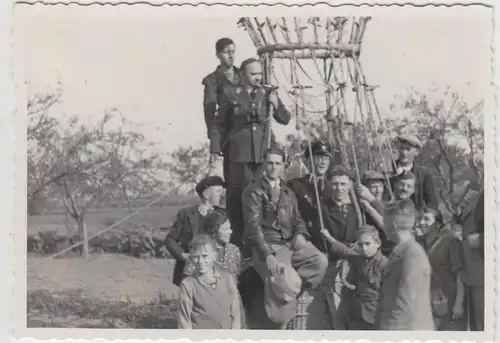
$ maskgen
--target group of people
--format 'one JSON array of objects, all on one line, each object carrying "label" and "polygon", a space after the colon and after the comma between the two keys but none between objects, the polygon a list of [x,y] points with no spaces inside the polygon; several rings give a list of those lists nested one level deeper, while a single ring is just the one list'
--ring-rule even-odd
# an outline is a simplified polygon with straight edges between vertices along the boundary
[{"label": "group of people", "polygon": [[469,323],[471,330],[484,330],[484,288],[466,285],[467,255],[482,256],[484,206],[482,193],[476,210],[477,224],[460,233],[448,229],[444,224],[432,178],[425,168],[414,163],[423,142],[409,134],[398,137],[398,156],[391,173],[366,170],[358,181],[346,167],[334,163],[330,147],[322,141],[313,141],[302,156],[310,174],[286,182],[282,177],[286,162],[286,153],[276,145],[270,125],[270,112],[278,124],[287,125],[292,117],[272,88],[262,86],[262,67],[259,59],[249,58],[238,68],[234,67],[235,44],[231,39],[221,38],[215,45],[216,54],[221,63],[214,72],[204,78],[204,109],[210,148],[211,173],[195,186],[201,202],[180,211],[166,238],[166,246],[176,260],[173,283],[179,287],[178,310],[178,327],[186,329],[284,329],[296,316],[300,298],[324,292],[330,320],[329,330],[466,330]]}]

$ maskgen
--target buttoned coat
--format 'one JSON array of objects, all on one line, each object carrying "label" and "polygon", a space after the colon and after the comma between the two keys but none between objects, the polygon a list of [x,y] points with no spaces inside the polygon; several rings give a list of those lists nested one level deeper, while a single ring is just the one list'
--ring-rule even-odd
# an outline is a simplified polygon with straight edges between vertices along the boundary
[{"label": "buttoned coat", "polygon": [[[313,244],[322,252],[327,252],[327,244],[321,233],[321,226],[319,220],[319,215],[316,197],[316,192],[312,175],[309,174],[302,177],[293,179],[288,182],[288,185],[295,194],[297,199],[298,207],[301,215],[305,223],[311,238],[310,239]],[[320,203],[323,202],[326,195],[324,191],[318,189],[319,193]]]},{"label": "buttoned coat", "polygon": [[[230,162],[248,163],[262,163],[264,152],[269,147],[267,143],[271,141],[270,119],[268,116],[270,104],[268,94],[266,90],[262,88],[258,88],[254,99],[246,88],[242,86],[227,86],[224,90],[219,110],[215,120],[215,125],[212,125],[210,136],[210,152],[221,154],[227,146],[228,156]],[[278,106],[273,112],[273,116],[278,124],[287,125],[290,121],[291,115],[280,100]]]},{"label": "buttoned coat", "polygon": [[422,246],[413,239],[407,241],[396,246],[390,256],[387,264],[384,269],[376,322],[380,330],[434,330],[434,324],[431,303],[431,267],[426,254]]}]

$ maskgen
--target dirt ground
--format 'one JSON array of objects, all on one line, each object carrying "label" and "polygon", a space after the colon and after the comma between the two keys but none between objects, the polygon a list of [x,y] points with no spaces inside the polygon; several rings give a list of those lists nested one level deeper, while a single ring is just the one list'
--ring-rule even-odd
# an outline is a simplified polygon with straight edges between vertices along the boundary
[{"label": "dirt ground", "polygon": [[29,257],[27,271],[27,291],[44,290],[52,292],[80,291],[90,297],[106,300],[141,302],[151,301],[161,295],[169,298],[176,297],[177,287],[171,283],[174,261],[169,259],[138,259],[122,255],[106,254],[94,254],[87,260],[80,258],[66,258],[47,260],[37,257]]}]

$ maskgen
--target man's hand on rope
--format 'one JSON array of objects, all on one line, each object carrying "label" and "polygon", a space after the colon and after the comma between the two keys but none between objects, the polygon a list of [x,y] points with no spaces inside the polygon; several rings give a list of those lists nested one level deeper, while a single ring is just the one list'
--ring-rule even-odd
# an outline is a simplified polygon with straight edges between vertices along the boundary
[{"label": "man's hand on rope", "polygon": [[269,100],[270,102],[274,107],[276,110],[278,107],[278,96],[276,91],[274,91],[269,94]]},{"label": "man's hand on rope", "polygon": [[210,176],[218,176],[222,178],[223,178],[223,157],[218,154],[215,153],[210,155],[209,167],[208,174]]},{"label": "man's hand on rope", "polygon": [[375,199],[375,197],[366,186],[360,184],[356,186],[355,191],[359,198],[362,199],[366,200],[369,203],[373,202]]}]

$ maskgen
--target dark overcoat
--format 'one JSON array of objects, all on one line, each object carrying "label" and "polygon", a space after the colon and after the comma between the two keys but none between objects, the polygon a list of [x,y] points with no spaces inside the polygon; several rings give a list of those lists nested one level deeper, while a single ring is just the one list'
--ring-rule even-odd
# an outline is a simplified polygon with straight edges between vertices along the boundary
[{"label": "dark overcoat", "polygon": [[195,235],[202,233],[203,223],[204,218],[200,213],[197,205],[192,206],[181,209],[177,214],[174,222],[165,239],[165,244],[168,251],[176,260],[174,269],[172,282],[176,285],[179,286],[183,278],[185,263],[182,258],[182,253],[189,253],[190,243]]},{"label": "dark overcoat", "polygon": [[[316,197],[316,191],[314,185],[314,181],[311,175],[306,175],[302,177],[293,179],[288,182],[288,187],[295,193],[300,213],[305,223],[310,236],[311,243],[312,243],[321,251],[326,253],[328,245],[327,245],[325,240],[321,233],[321,225],[319,221],[319,215]],[[323,202],[326,195],[324,191],[318,189],[319,193],[320,203]]]}]

